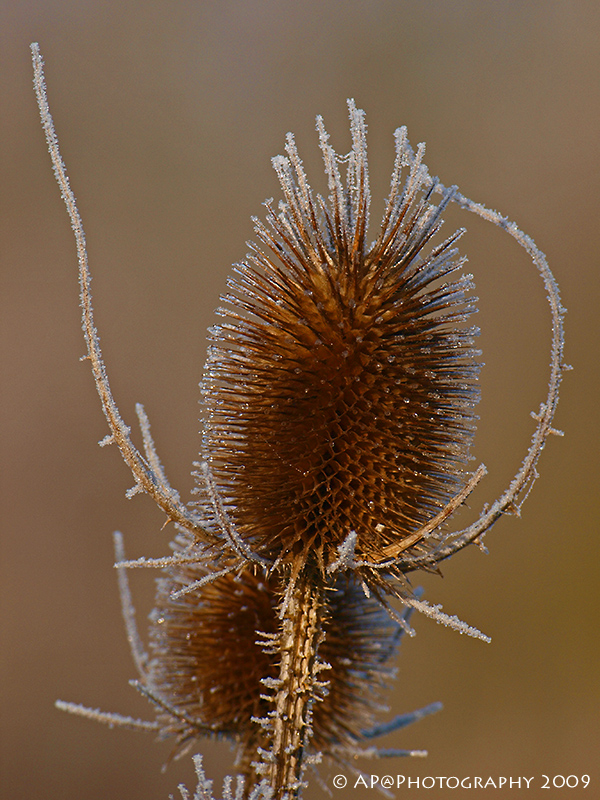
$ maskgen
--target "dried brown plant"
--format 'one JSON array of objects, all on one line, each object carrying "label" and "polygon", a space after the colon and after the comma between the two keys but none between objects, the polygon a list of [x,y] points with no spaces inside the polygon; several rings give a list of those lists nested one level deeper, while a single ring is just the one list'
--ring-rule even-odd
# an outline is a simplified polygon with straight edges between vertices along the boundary
[{"label": "dried brown plant", "polygon": [[[477,543],[502,514],[518,512],[536,477],[536,464],[552,427],[562,370],[562,314],[557,287],[542,252],[515,225],[430,176],[423,162],[424,146],[412,151],[404,127],[396,131],[396,158],[382,222],[372,243],[368,243],[370,202],[364,113],[349,101],[352,150],[343,158],[333,150],[321,118],[317,125],[330,197],[313,195],[291,134],[287,138],[286,155],[273,159],[284,197],[277,208],[268,201],[266,222],[254,220],[258,243],[230,281],[219,324],[209,330],[209,351],[202,385],[204,417],[195,501],[187,506],[169,484],[155,450],[144,409],[137,406],[145,453],[137,451],[112,397],[94,323],[84,231],[59,151],[48,106],[39,49],[33,44],[35,87],[53,164],[77,241],[84,331],[89,358],[110,431],[103,444],[116,443],[134,475],[134,493],[147,492],[178,528],[171,557],[126,561],[120,536],[115,539],[126,628],[139,676],[136,684],[156,708],[156,720],[145,722],[60,702],[66,711],[174,738],[178,754],[203,737],[225,737],[237,746],[238,785],[225,785],[224,796],[292,798],[306,785],[305,769],[324,755],[347,763],[356,756],[391,755],[369,745],[371,739],[438,709],[437,704],[379,725],[376,719],[397,646],[414,608],[468,635],[486,639],[480,632],[420,599],[406,576],[417,570],[437,571],[439,563],[470,543]],[[485,475],[483,464],[471,475],[465,473],[474,427],[478,367],[470,316],[475,309],[471,276],[460,274],[464,263],[456,248],[462,229],[439,242],[443,210],[452,202],[506,230],[529,253],[545,284],[553,322],[550,381],[529,449],[510,486],[465,529],[448,533],[445,524]],[[125,570],[138,566],[161,569],[147,653],[136,630]],[[211,792],[198,759],[199,798]],[[407,607],[400,615],[388,605],[394,597]]]}]

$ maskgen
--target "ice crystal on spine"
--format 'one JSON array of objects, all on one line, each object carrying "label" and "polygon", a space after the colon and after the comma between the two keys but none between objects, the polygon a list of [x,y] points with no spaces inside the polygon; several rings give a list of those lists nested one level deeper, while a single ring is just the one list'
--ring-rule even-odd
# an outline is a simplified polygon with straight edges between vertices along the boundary
[{"label": "ice crystal on spine", "polygon": [[[464,482],[463,471],[473,430],[477,371],[473,342],[474,330],[463,323],[475,309],[470,277],[459,274],[464,262],[455,246],[461,230],[435,246],[431,240],[440,229],[442,213],[454,190],[445,190],[438,204],[420,153],[411,160],[404,128],[396,136],[397,151],[390,192],[375,242],[367,242],[370,204],[364,113],[349,102],[352,148],[348,158],[341,159],[331,147],[321,118],[317,121],[330,198],[313,197],[291,133],[287,136],[286,153],[273,160],[284,196],[278,210],[268,201],[266,225],[256,220],[257,244],[245,262],[238,265],[219,313],[224,320],[210,331],[209,354],[202,388],[206,415],[202,446],[218,494],[241,539],[266,559],[287,563],[299,558],[325,571],[340,558],[338,550],[350,532],[356,533],[355,560],[378,564],[404,550],[419,554],[428,548],[421,539],[409,545],[408,538],[446,505]],[[340,173],[340,161],[348,160],[345,183]]]}]

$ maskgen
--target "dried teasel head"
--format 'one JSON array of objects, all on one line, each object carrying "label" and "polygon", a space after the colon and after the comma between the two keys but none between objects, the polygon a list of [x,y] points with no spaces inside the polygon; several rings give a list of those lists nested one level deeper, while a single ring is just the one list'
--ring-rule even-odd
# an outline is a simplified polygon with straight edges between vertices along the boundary
[{"label": "dried teasel head", "polygon": [[236,741],[243,752],[254,750],[259,740],[259,727],[251,720],[266,714],[262,680],[277,678],[277,665],[272,655],[266,653],[257,640],[260,633],[266,636],[274,635],[278,630],[276,581],[256,574],[252,569],[235,575],[230,573],[207,583],[196,591],[179,593],[181,589],[210,575],[210,567],[196,563],[168,568],[166,576],[158,580],[156,604],[151,616],[149,661],[142,677],[143,684],[153,697],[160,698],[167,704],[159,715],[162,738],[175,736],[181,744],[203,735],[221,736]]},{"label": "dried teasel head", "polygon": [[[238,566],[251,561],[268,570],[293,561],[295,575],[309,562],[322,573],[351,568],[375,588],[394,589],[382,576],[400,577],[414,568],[430,569],[471,542],[477,542],[501,515],[518,510],[537,474],[536,465],[552,426],[563,369],[563,313],[558,288],[541,250],[512,222],[431,178],[422,162],[424,146],[413,153],[403,127],[396,132],[396,154],[391,189],[376,244],[367,245],[369,199],[364,114],[349,101],[353,147],[344,159],[333,152],[321,120],[319,129],[330,193],[329,201],[313,197],[290,134],[287,157],[274,159],[285,196],[278,215],[269,204],[268,227],[256,222],[264,251],[257,247],[233,287],[224,324],[215,329],[204,381],[206,415],[199,473],[197,510],[186,506],[169,483],[156,453],[144,409],[137,407],[144,443],[144,454],[137,449],[113,399],[94,322],[85,233],[62,159],[48,105],[39,46],[32,44],[35,92],[53,166],[74,230],[78,253],[83,328],[92,370],[111,432],[101,444],[116,443],[136,482],[128,496],[145,491],[174,523],[200,543],[237,559]],[[461,266],[453,246],[456,235],[428,252],[424,249],[437,230],[443,207],[450,201],[502,228],[528,252],[546,287],[553,325],[548,394],[535,416],[537,423],[526,457],[505,491],[465,530],[442,534],[440,527],[485,474],[481,466],[455,495],[472,433],[476,370],[470,332],[462,323],[474,306],[465,296],[471,282],[465,278],[454,279],[446,287],[436,284]],[[385,398],[388,393],[410,402],[413,390],[417,406],[400,430],[395,424],[399,404]],[[268,353],[259,337],[263,334],[282,349]],[[294,432],[295,428],[318,448],[312,453]],[[403,317],[403,291],[415,318]],[[349,164],[345,186],[338,167],[343,160]],[[387,490],[388,480],[400,490],[400,501]],[[393,325],[394,315],[407,322],[407,331]],[[308,427],[292,407],[313,417]],[[398,451],[390,448],[390,430],[397,436]],[[220,354],[231,368],[231,375],[217,362]],[[314,397],[316,380],[325,403]],[[424,441],[410,438],[412,425]],[[401,346],[402,336],[409,338],[406,352]],[[282,497],[292,504],[284,514]],[[265,384],[267,372],[276,390]],[[382,448],[391,459],[384,463]]]},{"label": "dried teasel head", "polygon": [[[279,669],[280,608],[285,592],[278,578],[257,575],[255,570],[246,570],[236,575],[230,573],[204,585],[194,593],[181,590],[207,576],[211,569],[196,562],[171,567],[159,581],[155,608],[151,616],[150,652],[141,671],[139,687],[157,707],[157,728],[161,738],[176,738],[176,753],[181,754],[200,737],[223,737],[237,745],[239,769],[250,784],[257,779],[253,764],[258,748],[265,745],[273,701],[269,691],[277,685]],[[338,576],[325,594],[316,672],[321,675],[312,688],[309,752],[331,756],[342,761],[364,753],[364,746],[375,736],[403,726],[439,708],[439,703],[380,725],[376,719],[384,710],[383,693],[395,675],[393,662],[404,631],[374,598],[367,598],[361,586],[352,577]],[[174,546],[177,553],[187,553],[190,541],[179,536]],[[397,755],[413,755],[415,751],[393,751]],[[373,747],[367,754],[377,754]]]},{"label": "dried teasel head", "polygon": [[[328,201],[312,194],[291,134],[286,145],[287,156],[273,159],[284,195],[278,213],[268,201],[267,225],[255,221],[260,245],[254,245],[247,261],[238,265],[219,313],[224,321],[209,330],[209,354],[202,386],[205,414],[202,448],[205,470],[199,474],[203,513],[209,513],[216,494],[240,540],[269,562],[310,564],[326,574],[340,559],[340,549],[351,535],[354,561],[378,565],[405,550],[411,554],[426,552],[430,543],[410,538],[449,503],[465,482],[463,473],[474,428],[478,367],[472,341],[477,330],[464,324],[475,310],[471,277],[460,274],[464,263],[455,245],[462,232],[433,243],[454,190],[445,190],[438,203],[420,155],[411,158],[404,128],[396,133],[397,154],[388,201],[374,242],[368,241],[370,203],[364,114],[349,102],[353,150],[344,160],[333,151],[320,118],[318,128],[330,193]],[[340,161],[348,161],[346,182],[340,177]]]}]

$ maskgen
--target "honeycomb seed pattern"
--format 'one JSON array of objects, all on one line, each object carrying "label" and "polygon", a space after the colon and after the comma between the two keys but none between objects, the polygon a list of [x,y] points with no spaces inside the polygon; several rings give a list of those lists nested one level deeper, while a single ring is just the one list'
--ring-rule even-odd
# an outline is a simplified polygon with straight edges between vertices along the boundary
[{"label": "honeycomb seed pattern", "polygon": [[[288,140],[288,158],[276,162],[285,199],[278,213],[268,204],[267,224],[255,224],[259,241],[245,263],[238,265],[219,313],[223,320],[209,331],[209,355],[202,386],[205,412],[201,457],[209,463],[219,496],[242,538],[264,557],[290,562],[299,556],[325,570],[336,560],[339,546],[351,531],[357,534],[357,558],[382,562],[385,548],[404,539],[437,513],[460,488],[474,428],[478,369],[473,343],[477,331],[466,324],[475,307],[470,277],[459,275],[463,263],[454,244],[461,231],[440,244],[433,243],[449,193],[435,206],[419,186],[424,174],[411,169],[400,191],[401,158],[397,166],[378,238],[367,245],[369,198],[364,132],[356,122],[346,185],[335,173],[338,156],[322,140],[326,169],[334,185],[329,201],[313,198],[292,140]],[[412,552],[422,552],[422,542]]]}]

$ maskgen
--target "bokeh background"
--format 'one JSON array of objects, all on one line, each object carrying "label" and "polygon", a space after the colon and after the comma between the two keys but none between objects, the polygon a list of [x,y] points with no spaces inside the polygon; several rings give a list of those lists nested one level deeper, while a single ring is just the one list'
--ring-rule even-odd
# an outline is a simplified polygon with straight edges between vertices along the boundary
[{"label": "bokeh background", "polygon": [[[286,131],[294,130],[310,176],[321,175],[313,117],[323,114],[337,150],[349,149],[345,99],[351,95],[367,113],[375,220],[381,210],[393,158],[393,130],[406,123],[412,143],[426,141],[431,172],[516,221],[548,255],[568,307],[566,360],[576,368],[565,377],[556,424],[567,436],[549,441],[540,463],[540,476],[519,520],[503,518],[487,537],[489,556],[471,548],[444,566],[444,578],[423,576],[427,597],[491,635],[491,645],[462,637],[423,618],[415,620],[418,636],[404,643],[390,706],[395,714],[441,699],[445,711],[383,741],[386,746],[428,748],[429,758],[363,765],[377,775],[534,777],[528,798],[599,796],[598,620],[598,287],[600,240],[600,5],[583,0],[245,0],[0,1],[2,346],[2,728],[0,788],[2,799],[165,800],[181,781],[195,786],[189,757],[160,773],[171,747],[139,734],[105,728],[54,710],[56,697],[151,719],[146,702],[127,683],[134,675],[121,622],[110,533],[122,529],[130,556],[166,554],[169,531],[161,531],[162,517],[146,497],[123,498],[132,481],[115,448],[97,449],[106,429],[84,353],[79,318],[74,242],[49,163],[31,88],[29,42],[39,40],[46,63],[51,107],[87,231],[98,325],[116,398],[127,421],[134,422],[134,402],[144,402],[171,482],[187,497],[198,443],[198,388],[205,352],[205,334],[232,262],[242,259],[263,199],[279,192],[269,158],[281,152]],[[504,488],[524,456],[547,382],[550,324],[543,288],[525,253],[506,234],[455,210],[448,224],[470,229],[462,244],[478,285],[483,356],[481,424],[474,456],[491,470],[471,502],[472,515]],[[142,571],[131,576],[141,626],[152,607],[154,574]],[[207,772],[219,782],[232,765],[226,745],[204,745]],[[590,789],[541,789],[542,775],[591,775]],[[373,798],[373,792],[348,789],[334,792],[340,800]],[[449,791],[414,789],[407,796],[447,797]],[[452,797],[479,797],[483,791],[455,789]],[[305,798],[325,796],[314,782]],[[502,789],[494,797],[514,797],[515,790]]]}]

